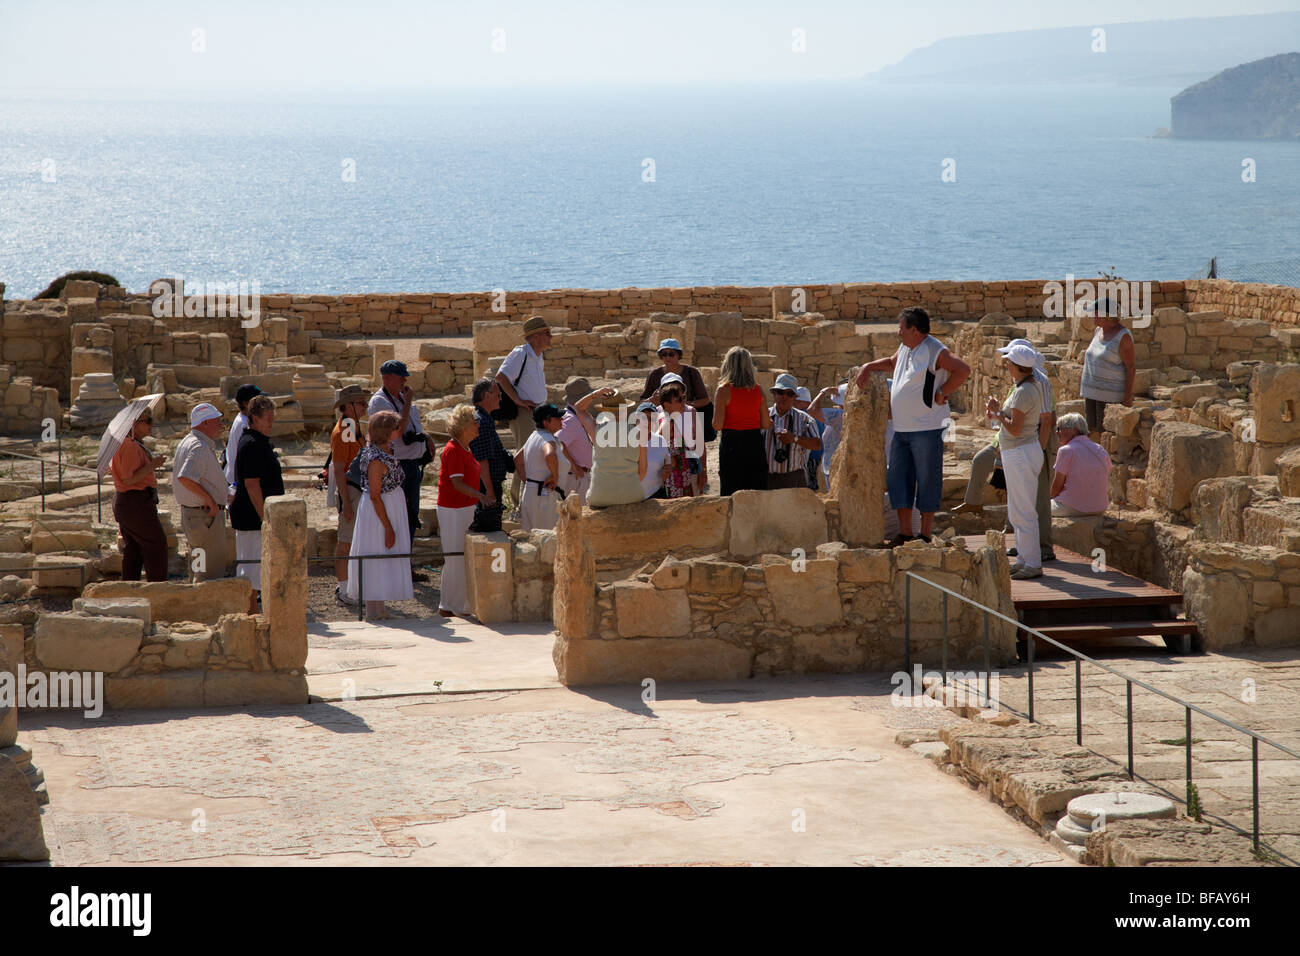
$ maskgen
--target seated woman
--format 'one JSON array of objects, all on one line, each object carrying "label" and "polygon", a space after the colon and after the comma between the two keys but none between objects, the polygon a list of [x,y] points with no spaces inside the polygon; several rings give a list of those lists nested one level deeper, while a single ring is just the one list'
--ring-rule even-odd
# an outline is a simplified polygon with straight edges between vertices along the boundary
[{"label": "seated woman", "polygon": [[523,482],[520,510],[522,531],[554,529],[557,519],[557,501],[559,496],[561,441],[555,436],[562,426],[562,411],[553,404],[548,403],[537,406],[532,413],[535,429],[515,457],[516,470]]},{"label": "seated woman", "polygon": [[594,509],[638,502],[645,498],[640,481],[647,471],[646,445],[639,433],[638,422],[641,418],[634,412],[623,412],[617,417],[605,411],[597,417],[596,439],[594,445],[590,488],[586,503]]},{"label": "seated woman", "polygon": [[1057,434],[1061,443],[1057,453],[1054,478],[1050,490],[1052,516],[1096,515],[1104,513],[1108,505],[1108,475],[1112,466],[1108,452],[1087,436],[1089,424],[1083,415],[1072,413],[1061,417],[1057,425]]}]

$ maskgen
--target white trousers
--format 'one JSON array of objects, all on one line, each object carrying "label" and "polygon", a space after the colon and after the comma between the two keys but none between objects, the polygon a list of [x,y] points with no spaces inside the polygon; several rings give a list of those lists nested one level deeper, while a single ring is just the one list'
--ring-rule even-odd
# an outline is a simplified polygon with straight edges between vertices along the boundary
[{"label": "white trousers", "polygon": [[542,530],[551,530],[555,528],[558,518],[557,504],[559,496],[554,489],[547,489],[545,494],[539,494],[539,487],[534,481],[526,481],[523,486],[521,506],[521,526],[523,531]]},{"label": "white trousers", "polygon": [[[260,560],[262,556],[262,530],[250,531],[235,530],[236,544],[236,559],[250,561]],[[253,591],[260,591],[260,563],[237,564],[236,577],[244,578],[250,581]]]},{"label": "white trousers", "polygon": [[561,477],[560,486],[567,495],[577,492],[581,504],[585,506],[587,496],[590,486],[590,469],[586,470],[581,480],[576,479],[571,471],[566,470]]},{"label": "white trousers", "polygon": [[1044,462],[1043,450],[1037,440],[1014,448],[1002,448],[1000,453],[1007,489],[1007,512],[1014,531],[1019,562],[1030,568],[1038,568],[1042,566],[1037,507],[1038,477]]},{"label": "white trousers", "polygon": [[[442,571],[439,608],[463,615],[472,611],[467,593],[464,555],[446,555]],[[466,532],[474,519],[475,505],[451,508],[438,505],[436,509],[441,547],[444,552],[464,552]]]}]

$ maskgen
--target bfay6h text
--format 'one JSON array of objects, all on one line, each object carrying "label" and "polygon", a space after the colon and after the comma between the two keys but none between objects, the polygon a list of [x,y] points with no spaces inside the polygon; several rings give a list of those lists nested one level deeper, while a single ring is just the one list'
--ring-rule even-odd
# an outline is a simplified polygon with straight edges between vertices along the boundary
[{"label": "bfay6h text", "polygon": [[81,893],[78,886],[73,885],[68,893],[56,893],[51,898],[50,925],[60,928],[97,927],[129,927],[135,936],[148,936],[151,931],[151,893]]}]

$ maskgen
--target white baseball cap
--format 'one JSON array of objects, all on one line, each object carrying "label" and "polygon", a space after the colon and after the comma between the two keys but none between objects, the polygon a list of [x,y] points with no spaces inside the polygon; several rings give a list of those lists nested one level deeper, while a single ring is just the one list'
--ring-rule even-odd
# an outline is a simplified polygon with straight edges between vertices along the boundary
[{"label": "white baseball cap", "polygon": [[1006,359],[1019,366],[1029,368],[1035,367],[1041,357],[1038,352],[1029,345],[1021,344],[1013,344],[998,350]]},{"label": "white baseball cap", "polygon": [[802,386],[796,389],[796,396],[798,400],[810,402],[812,397],[808,388]]},{"label": "white baseball cap", "polygon": [[661,387],[665,386],[671,383],[677,383],[684,386],[685,384],[683,379],[679,374],[670,372],[664,375],[661,380]]},{"label": "white baseball cap", "polygon": [[1013,339],[1005,346],[998,349],[999,354],[1008,357],[1011,349],[1018,346],[1022,346],[1034,350],[1036,358],[1034,364],[1040,368],[1044,368],[1046,364],[1046,356],[1036,350],[1031,342],[1025,339]]},{"label": "white baseball cap", "polygon": [[220,419],[223,415],[216,407],[209,403],[200,403],[193,408],[190,413],[190,424],[192,428],[212,419]]}]

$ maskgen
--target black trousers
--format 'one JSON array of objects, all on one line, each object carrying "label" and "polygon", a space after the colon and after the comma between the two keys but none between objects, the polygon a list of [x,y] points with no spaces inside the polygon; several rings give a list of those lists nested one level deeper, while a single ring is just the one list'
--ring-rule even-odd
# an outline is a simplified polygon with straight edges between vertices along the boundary
[{"label": "black trousers", "polygon": [[758,429],[746,430],[724,429],[721,433],[718,453],[720,488],[720,496],[728,496],[738,490],[748,489],[765,490],[768,486],[767,456],[762,431]]},{"label": "black trousers", "polygon": [[154,582],[167,580],[167,546],[166,535],[157,513],[157,493],[153,488],[116,493],[113,500],[113,513],[124,541],[123,560],[121,579],[125,581],[139,581],[143,568],[147,581]]},{"label": "black trousers", "polygon": [[408,514],[408,519],[412,540],[421,526],[419,513],[420,499],[420,489],[423,473],[423,467],[417,464],[417,459],[399,460],[404,474],[403,488]]}]

